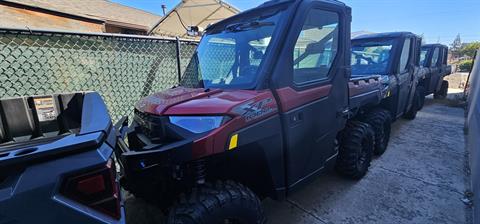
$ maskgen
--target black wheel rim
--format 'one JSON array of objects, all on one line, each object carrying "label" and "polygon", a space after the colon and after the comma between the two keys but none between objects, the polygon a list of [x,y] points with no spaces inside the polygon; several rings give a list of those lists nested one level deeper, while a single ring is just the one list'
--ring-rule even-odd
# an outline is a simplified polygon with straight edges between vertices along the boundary
[{"label": "black wheel rim", "polygon": [[377,141],[378,141],[377,144],[379,145],[380,149],[384,149],[386,146],[386,137],[385,130],[386,132],[385,128],[386,130],[385,124],[383,129],[379,130]]}]

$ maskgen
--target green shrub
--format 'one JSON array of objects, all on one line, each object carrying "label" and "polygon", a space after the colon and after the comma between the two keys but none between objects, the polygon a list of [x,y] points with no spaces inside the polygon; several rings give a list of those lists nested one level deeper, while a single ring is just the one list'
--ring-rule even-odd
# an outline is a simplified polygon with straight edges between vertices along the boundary
[{"label": "green shrub", "polygon": [[473,60],[464,60],[460,62],[459,61],[458,68],[460,72],[469,72],[471,70],[473,62]]},{"label": "green shrub", "polygon": [[470,57],[474,57],[476,51],[480,49],[480,42],[473,42],[463,46],[460,50],[460,54],[469,56]]}]

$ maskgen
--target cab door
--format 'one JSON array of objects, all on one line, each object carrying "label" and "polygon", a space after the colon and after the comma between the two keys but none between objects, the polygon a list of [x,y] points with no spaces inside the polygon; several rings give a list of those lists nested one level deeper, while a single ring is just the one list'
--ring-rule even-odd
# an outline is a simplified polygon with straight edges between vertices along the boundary
[{"label": "cab door", "polygon": [[347,81],[349,76],[350,54],[350,13],[347,7],[336,8],[317,1],[305,1],[299,7],[290,29],[274,70],[272,78],[272,89],[280,106],[285,149],[286,173],[286,184],[289,191],[305,182],[323,169],[327,161],[334,161],[337,154],[336,141],[337,132],[344,127],[346,119],[341,112],[347,110],[348,98]]},{"label": "cab door", "polygon": [[411,37],[406,37],[401,45],[401,50],[400,59],[398,65],[398,72],[397,76],[398,84],[398,97],[397,112],[397,116],[402,115],[406,110],[408,106],[409,97],[411,92],[414,79],[414,73],[415,67],[413,62],[414,56],[413,54],[414,42]]},{"label": "cab door", "polygon": [[441,55],[440,49],[438,46],[434,48],[431,59],[430,64],[431,78],[429,86],[434,94],[437,90],[437,85],[439,81],[441,69],[439,65],[439,63]]}]

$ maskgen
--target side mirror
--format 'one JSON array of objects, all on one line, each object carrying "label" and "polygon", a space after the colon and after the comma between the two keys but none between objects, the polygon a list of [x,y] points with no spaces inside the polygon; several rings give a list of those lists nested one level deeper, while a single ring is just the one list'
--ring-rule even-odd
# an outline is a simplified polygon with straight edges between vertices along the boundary
[{"label": "side mirror", "polygon": [[307,54],[311,54],[320,53],[324,52],[325,47],[322,43],[316,42],[312,42],[314,43],[310,43],[306,46],[305,53]]},{"label": "side mirror", "polygon": [[189,26],[187,31],[187,35],[190,36],[195,37],[199,37],[203,35],[204,29],[202,27],[196,26]]}]

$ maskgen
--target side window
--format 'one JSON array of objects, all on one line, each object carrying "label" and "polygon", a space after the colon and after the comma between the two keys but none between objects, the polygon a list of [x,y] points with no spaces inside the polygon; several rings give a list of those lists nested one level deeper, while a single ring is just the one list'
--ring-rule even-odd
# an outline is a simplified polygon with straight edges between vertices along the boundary
[{"label": "side window", "polygon": [[448,59],[448,48],[443,48],[443,56],[442,65],[447,65]]},{"label": "side window", "polygon": [[431,62],[431,66],[435,67],[436,65],[437,67],[437,63],[439,59],[439,49],[440,48],[436,47],[433,53]]},{"label": "side window", "polygon": [[411,39],[409,38],[407,38],[404,43],[403,46],[401,55],[400,59],[399,68],[399,72],[402,73],[406,72],[408,69],[408,64],[410,56],[411,43]]},{"label": "side window", "polygon": [[426,59],[428,51],[427,49],[422,49],[420,55],[420,65],[421,67],[425,67],[426,63]]},{"label": "side window", "polygon": [[309,13],[305,21],[294,48],[293,55],[293,67],[294,75],[293,79],[296,84],[300,84],[312,81],[326,79],[337,53],[338,47],[338,35],[339,17],[337,13],[316,9],[312,9]]}]

